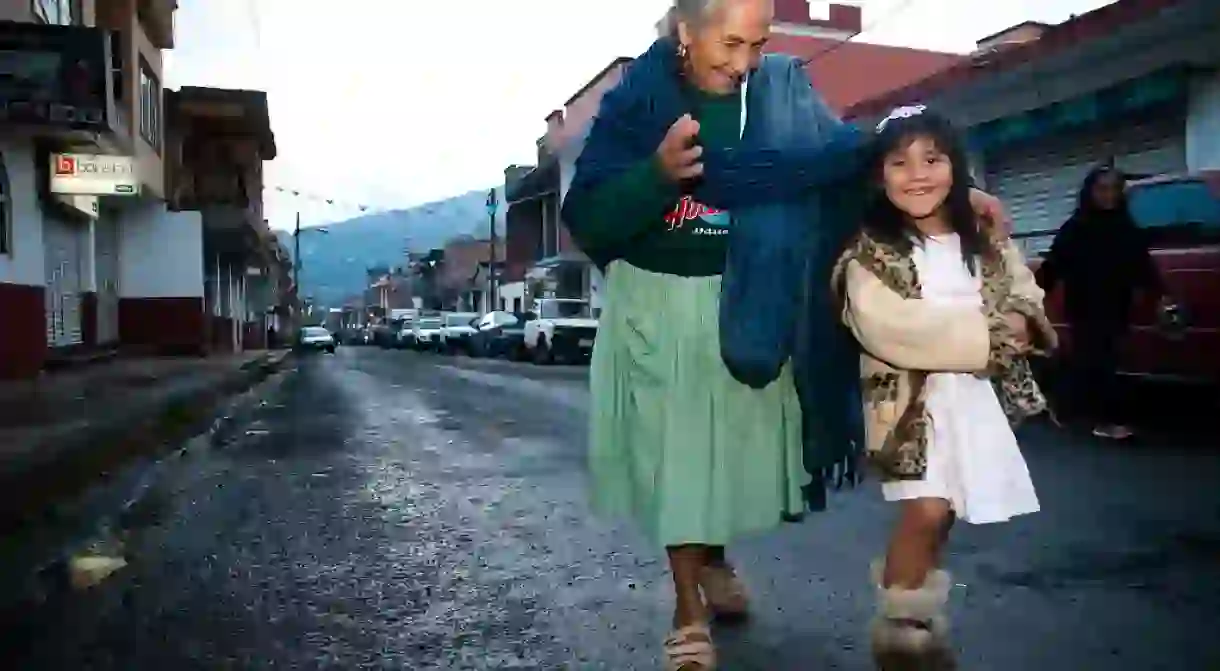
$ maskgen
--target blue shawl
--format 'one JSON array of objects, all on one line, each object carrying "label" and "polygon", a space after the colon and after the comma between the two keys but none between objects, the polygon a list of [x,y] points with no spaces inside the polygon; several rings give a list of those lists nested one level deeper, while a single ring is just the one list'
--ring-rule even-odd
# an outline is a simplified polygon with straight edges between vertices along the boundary
[{"label": "blue shawl", "polygon": [[[837,119],[811,85],[801,62],[788,56],[768,55],[750,76],[746,95],[747,122],[740,145],[726,150],[703,149],[704,174],[692,190],[698,201],[733,212],[721,298],[719,327],[723,360],[734,378],[759,389],[774,381],[790,360],[803,413],[804,465],[815,479],[806,492],[811,509],[823,508],[827,479],[855,481],[855,453],[863,444],[859,397],[858,358],[853,339],[842,328],[831,304],[828,280],[834,257],[858,223],[859,172],[864,134]],[[672,124],[690,109],[682,90],[681,68],[674,39],[662,37],[628,67],[620,83],[605,94],[576,165],[568,196],[591,189],[650,158]],[[596,258],[603,267],[611,259]]]}]

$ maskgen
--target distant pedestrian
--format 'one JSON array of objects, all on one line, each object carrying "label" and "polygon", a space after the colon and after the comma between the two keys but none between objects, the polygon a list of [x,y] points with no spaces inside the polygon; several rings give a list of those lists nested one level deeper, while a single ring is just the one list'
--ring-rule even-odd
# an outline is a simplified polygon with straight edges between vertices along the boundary
[{"label": "distant pedestrian", "polygon": [[1125,195],[1125,175],[1111,165],[1098,166],[1087,175],[1081,187],[1075,212],[1057,232],[1052,246],[1037,270],[1038,282],[1048,293],[1061,284],[1064,292],[1064,306],[1070,333],[1064,400],[1072,414],[1079,414],[1093,423],[1095,436],[1113,439],[1130,438],[1133,432],[1120,420],[1116,394],[1119,347],[1128,331],[1136,293],[1142,290],[1154,300],[1165,296],[1164,286],[1148,247],[1128,208]]},{"label": "distant pedestrian", "polygon": [[833,278],[846,323],[860,342],[868,459],[881,475],[884,499],[900,503],[900,513],[883,561],[874,562],[871,575],[878,593],[878,613],[871,630],[874,656],[880,669],[952,668],[953,660],[947,637],[947,601],[952,581],[939,564],[951,528],[957,518],[972,524],[996,523],[1039,510],[1039,501],[1010,423],[1045,409],[1027,359],[1032,344],[1053,348],[1055,335],[1042,310],[1043,294],[1009,238],[981,233],[969,200],[969,168],[961,140],[945,119],[919,105],[896,110],[878,126],[871,163],[879,186],[860,233],[841,256]]}]

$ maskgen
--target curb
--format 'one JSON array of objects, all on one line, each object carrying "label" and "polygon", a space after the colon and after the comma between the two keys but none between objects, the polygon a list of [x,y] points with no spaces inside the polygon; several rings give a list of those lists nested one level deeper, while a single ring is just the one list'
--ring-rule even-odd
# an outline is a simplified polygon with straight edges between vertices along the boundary
[{"label": "curb", "polygon": [[0,502],[0,532],[7,536],[30,525],[45,522],[47,513],[53,516],[56,505],[84,493],[100,480],[121,471],[129,463],[162,451],[166,442],[180,441],[204,430],[217,405],[256,384],[282,366],[288,356],[283,352],[272,352],[249,361],[233,371],[221,374],[215,383],[204,387],[171,393],[147,406],[114,416],[49,441],[47,449],[38,450],[43,455],[0,475],[0,487],[8,491],[4,501]]},{"label": "curb", "polygon": [[[41,502],[35,512],[17,520],[5,520],[4,535],[10,537],[10,527],[20,534],[18,547],[6,547],[0,558],[0,628],[6,635],[23,628],[29,605],[43,603],[70,589],[70,557],[90,538],[105,537],[113,540],[117,523],[133,513],[143,493],[147,491],[162,468],[182,457],[197,440],[211,441],[225,430],[233,413],[224,410],[238,408],[258,386],[284,367],[293,354],[289,352],[273,352],[252,360],[205,389],[169,398],[136,421],[118,417],[82,443],[113,458],[106,468],[78,489]],[[34,467],[42,476],[81,455],[80,445]],[[43,528],[50,529],[45,536],[36,535]],[[37,482],[36,474],[27,476]]]}]

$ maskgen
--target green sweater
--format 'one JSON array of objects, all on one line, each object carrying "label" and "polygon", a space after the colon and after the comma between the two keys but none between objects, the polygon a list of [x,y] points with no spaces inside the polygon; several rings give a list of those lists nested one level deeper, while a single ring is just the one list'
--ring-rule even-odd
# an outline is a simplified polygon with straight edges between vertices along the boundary
[{"label": "green sweater", "polygon": [[[683,276],[707,276],[721,274],[724,269],[730,216],[728,212],[712,210],[683,195],[682,186],[668,180],[654,156],[602,185],[567,211],[566,223],[576,242],[593,260],[614,255],[644,270]],[[719,95],[690,91],[693,117],[700,123],[699,144],[706,147],[729,148],[736,146],[740,139],[740,94]]]}]

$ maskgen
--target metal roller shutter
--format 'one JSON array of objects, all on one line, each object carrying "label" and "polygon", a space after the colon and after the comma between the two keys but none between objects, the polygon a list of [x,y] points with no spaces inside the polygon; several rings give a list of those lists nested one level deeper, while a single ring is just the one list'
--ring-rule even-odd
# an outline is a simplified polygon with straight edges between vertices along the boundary
[{"label": "metal roller shutter", "polygon": [[[1122,124],[1090,129],[1077,133],[1050,138],[999,151],[986,159],[986,188],[1005,202],[1014,220],[1014,228],[1018,233],[1057,229],[1073,212],[1081,183],[1090,169],[1113,157],[1120,168],[1128,172],[1154,174],[1186,171],[1185,130],[1185,113],[1179,110],[1174,113],[1126,121]],[[1042,252],[1051,242],[1047,235],[1026,253]]]},{"label": "metal roller shutter", "polygon": [[79,226],[63,221],[51,215],[43,215],[43,234],[45,255],[47,344],[51,347],[63,347],[83,343],[81,324],[81,280],[82,234]]}]

